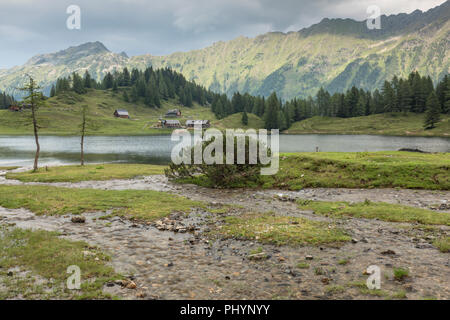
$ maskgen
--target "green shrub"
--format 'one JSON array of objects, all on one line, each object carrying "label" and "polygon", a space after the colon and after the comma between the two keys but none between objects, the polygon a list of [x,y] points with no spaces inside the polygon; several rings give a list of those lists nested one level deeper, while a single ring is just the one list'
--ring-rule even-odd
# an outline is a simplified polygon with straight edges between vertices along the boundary
[{"label": "green shrub", "polygon": [[[259,149],[262,147],[258,141],[252,141],[247,135],[245,138],[245,159],[244,164],[237,164],[238,156],[237,152],[238,146],[238,138],[234,136],[234,164],[226,164],[227,151],[226,150],[227,140],[224,136],[223,143],[223,151],[221,156],[223,164],[207,164],[203,162],[200,164],[194,164],[194,154],[195,146],[190,149],[191,164],[177,164],[171,163],[165,171],[165,175],[170,179],[179,180],[185,182],[193,182],[211,187],[234,187],[254,185],[255,186],[260,183],[260,172],[263,167],[258,156],[256,164],[250,164],[250,149],[251,143],[256,143],[257,156],[259,153]],[[201,148],[203,154],[205,149],[215,140],[212,139],[207,141],[202,142]],[[268,156],[270,156],[270,150],[267,150]],[[215,157],[215,151],[211,154]]]}]

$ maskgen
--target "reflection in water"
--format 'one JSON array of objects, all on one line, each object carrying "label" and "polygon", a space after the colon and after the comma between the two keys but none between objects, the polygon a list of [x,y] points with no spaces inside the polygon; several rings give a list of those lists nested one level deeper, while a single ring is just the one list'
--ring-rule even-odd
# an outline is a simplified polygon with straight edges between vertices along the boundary
[{"label": "reflection in water", "polygon": [[[450,152],[450,138],[402,137],[360,135],[280,135],[280,152],[314,152],[317,146],[320,151],[331,151],[352,152],[397,150],[401,148],[416,148],[431,152]],[[170,136],[121,136],[117,137],[103,136],[91,136],[86,138],[85,149],[85,157],[87,162],[113,162],[136,163],[167,164],[170,160],[171,149],[178,142],[172,142]],[[41,165],[50,165],[79,163],[80,142],[79,137],[41,136]],[[0,166],[28,166],[32,164],[35,148],[33,136],[0,136]]]}]

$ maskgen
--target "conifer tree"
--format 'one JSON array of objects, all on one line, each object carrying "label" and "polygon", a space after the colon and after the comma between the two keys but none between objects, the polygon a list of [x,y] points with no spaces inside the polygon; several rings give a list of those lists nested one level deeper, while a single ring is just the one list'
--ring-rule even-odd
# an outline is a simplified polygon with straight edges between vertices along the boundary
[{"label": "conifer tree", "polygon": [[247,126],[248,124],[248,116],[246,110],[244,109],[242,116],[242,117],[241,121],[244,126]]},{"label": "conifer tree", "polygon": [[440,118],[440,107],[438,99],[434,91],[429,96],[427,100],[427,111],[426,111],[424,127],[426,129],[431,129],[435,128],[436,123],[439,122]]},{"label": "conifer tree", "polygon": [[279,122],[278,115],[279,105],[278,107],[279,102],[278,98],[275,92],[273,92],[269,97],[267,101],[267,103],[265,115],[265,128],[269,130],[274,129],[278,129],[279,127]]}]

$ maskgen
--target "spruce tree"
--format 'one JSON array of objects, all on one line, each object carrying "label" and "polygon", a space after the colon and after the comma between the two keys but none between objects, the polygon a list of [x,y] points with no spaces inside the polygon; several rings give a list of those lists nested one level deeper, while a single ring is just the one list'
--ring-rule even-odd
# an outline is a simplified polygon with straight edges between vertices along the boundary
[{"label": "spruce tree", "polygon": [[86,69],[83,80],[84,86],[86,88],[91,88],[92,86],[92,80],[90,75],[88,71]]},{"label": "spruce tree", "polygon": [[123,98],[125,102],[129,102],[129,98],[128,94],[126,90],[124,90],[123,93]]},{"label": "spruce tree", "polygon": [[50,92],[50,97],[54,97],[56,94],[56,89],[54,85],[52,85]]},{"label": "spruce tree", "polygon": [[279,127],[278,111],[279,107],[279,105],[278,107],[279,101],[275,92],[273,92],[269,97],[267,101],[267,105],[265,115],[265,128],[268,130],[274,129],[278,129]]},{"label": "spruce tree", "polygon": [[427,103],[426,102],[427,107],[427,111],[426,111],[424,127],[426,129],[431,129],[435,128],[436,123],[439,122],[440,118],[440,108],[439,101],[434,91],[428,96]]},{"label": "spruce tree", "polygon": [[248,116],[246,110],[244,109],[242,116],[242,117],[241,121],[244,126],[247,126],[248,124]]}]

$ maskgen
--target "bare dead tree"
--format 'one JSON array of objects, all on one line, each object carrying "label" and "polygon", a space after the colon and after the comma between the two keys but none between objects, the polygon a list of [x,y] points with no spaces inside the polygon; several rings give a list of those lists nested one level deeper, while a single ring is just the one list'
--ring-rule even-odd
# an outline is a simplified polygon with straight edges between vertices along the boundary
[{"label": "bare dead tree", "polygon": [[40,148],[38,132],[37,110],[44,104],[44,98],[43,93],[39,91],[41,88],[31,76],[27,74],[26,76],[29,78],[29,82],[19,89],[20,90],[26,92],[28,94],[23,100],[24,103],[31,106],[32,119],[33,129],[36,147],[36,150],[34,162],[33,171],[37,172],[38,168],[38,163],[40,152]]},{"label": "bare dead tree", "polygon": [[81,166],[84,166],[84,140],[86,133],[87,112],[88,107],[89,106],[85,105],[83,106],[82,107],[82,113],[81,132]]}]

